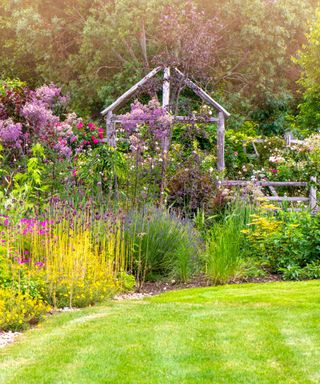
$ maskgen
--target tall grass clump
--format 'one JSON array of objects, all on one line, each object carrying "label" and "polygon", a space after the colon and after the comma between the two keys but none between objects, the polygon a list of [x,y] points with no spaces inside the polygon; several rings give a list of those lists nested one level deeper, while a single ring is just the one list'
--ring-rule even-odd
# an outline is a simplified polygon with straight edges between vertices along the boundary
[{"label": "tall grass clump", "polygon": [[243,229],[249,221],[251,207],[239,201],[235,201],[227,210],[222,220],[214,223],[211,229],[208,230],[206,241],[206,250],[205,254],[206,266],[206,271],[207,275],[214,285],[226,283],[237,274],[241,261],[241,245],[243,237],[242,229]]},{"label": "tall grass clump", "polygon": [[125,231],[125,236],[129,271],[133,273],[141,286],[147,280],[154,280],[161,277],[170,278],[179,281],[187,281],[195,270],[199,248],[199,243],[197,235],[189,222],[181,219],[167,211],[154,208],[151,208],[141,212],[134,212],[129,216]]}]

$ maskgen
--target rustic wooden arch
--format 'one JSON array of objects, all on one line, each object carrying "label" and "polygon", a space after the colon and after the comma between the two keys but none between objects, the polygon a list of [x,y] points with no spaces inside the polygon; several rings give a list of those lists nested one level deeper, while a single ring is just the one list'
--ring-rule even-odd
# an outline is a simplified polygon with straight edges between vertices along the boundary
[{"label": "rustic wooden arch", "polygon": [[[150,72],[115,101],[101,112],[106,121],[106,139],[101,140],[107,142],[111,147],[116,147],[116,123],[122,123],[122,115],[116,115],[115,112],[120,108],[145,84],[163,70],[163,85],[162,104],[163,108],[168,108],[170,103],[170,92],[171,88],[170,79],[172,74],[178,77],[181,82],[189,88],[208,105],[214,108],[217,112],[217,117],[209,117],[205,122],[217,124],[217,168],[219,171],[223,171],[225,167],[224,151],[225,141],[225,121],[231,114],[225,109],[205,91],[181,72],[178,68],[162,67],[159,66]],[[182,122],[203,123],[203,117],[191,116],[179,116],[173,115],[173,122],[177,123]]]}]

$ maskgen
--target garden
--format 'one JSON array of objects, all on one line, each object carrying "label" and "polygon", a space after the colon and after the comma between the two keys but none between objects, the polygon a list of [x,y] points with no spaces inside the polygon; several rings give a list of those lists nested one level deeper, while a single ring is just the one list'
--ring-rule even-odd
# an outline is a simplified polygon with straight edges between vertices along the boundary
[{"label": "garden", "polygon": [[320,73],[318,66],[320,31],[320,10],[316,1],[303,0],[303,8],[293,0],[265,1],[168,0],[66,1],[35,0],[18,3],[0,0],[0,299],[0,383],[14,383],[317,383],[320,379],[317,365],[319,341],[320,217],[318,206],[320,171]]}]

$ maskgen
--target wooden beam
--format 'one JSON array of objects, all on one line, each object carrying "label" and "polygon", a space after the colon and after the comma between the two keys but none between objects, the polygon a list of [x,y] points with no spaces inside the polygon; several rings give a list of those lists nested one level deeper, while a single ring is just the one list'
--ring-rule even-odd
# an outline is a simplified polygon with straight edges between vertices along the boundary
[{"label": "wooden beam", "polygon": [[296,197],[278,196],[266,196],[265,198],[270,201],[278,201],[299,202],[309,202],[310,199],[307,197]]},{"label": "wooden beam", "polygon": [[219,112],[218,116],[219,122],[218,120],[217,135],[217,170],[222,172],[225,168],[224,147],[225,147],[225,116],[223,112]]},{"label": "wooden beam", "polygon": [[174,116],[173,119],[175,122],[198,123],[216,123],[220,120],[217,118],[209,118],[198,116]]},{"label": "wooden beam", "polygon": [[220,182],[222,185],[231,186],[246,186],[249,184],[253,184],[264,187],[275,186],[283,186],[300,187],[304,187],[308,186],[308,182],[293,182],[291,181],[287,182],[267,181],[257,181],[237,180],[223,180]]},{"label": "wooden beam", "polygon": [[[177,123],[181,122],[188,123],[216,123],[220,120],[217,118],[209,118],[198,116],[173,116],[173,120]],[[124,116],[125,115],[112,115],[112,121],[115,123],[121,123]],[[138,123],[142,123],[145,121],[143,120],[134,120]]]},{"label": "wooden beam", "polygon": [[159,66],[150,72],[142,79],[122,95],[113,103],[108,107],[104,109],[100,114],[105,115],[109,112],[113,112],[116,108],[118,108],[124,104],[127,100],[129,98],[143,85],[150,79],[156,75],[162,68]]},{"label": "wooden beam", "polygon": [[182,78],[183,78],[185,83],[189,88],[193,90],[195,94],[196,94],[203,100],[208,104],[213,106],[215,109],[224,114],[224,116],[228,118],[231,114],[226,110],[217,102],[206,92],[200,87],[184,75],[179,69],[175,68],[175,72]]},{"label": "wooden beam", "polygon": [[270,186],[268,187],[271,192],[272,195],[274,196],[278,196],[278,194],[274,187],[275,186]]}]

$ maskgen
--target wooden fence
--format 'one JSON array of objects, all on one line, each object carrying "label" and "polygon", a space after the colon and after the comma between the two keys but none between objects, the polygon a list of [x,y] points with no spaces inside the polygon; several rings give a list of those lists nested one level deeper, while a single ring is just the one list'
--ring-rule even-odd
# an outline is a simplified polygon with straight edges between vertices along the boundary
[{"label": "wooden fence", "polygon": [[[259,188],[267,187],[270,191],[272,196],[266,195],[265,194],[265,198],[270,201],[281,202],[301,202],[308,203],[310,210],[314,213],[318,211],[316,178],[311,176],[310,182],[284,181],[286,182],[274,181],[256,181],[234,180],[224,180],[220,182],[222,186],[233,187],[244,187],[252,184]],[[310,183],[309,196],[296,196],[292,197],[288,196],[279,196],[275,188],[278,187],[308,187]]]}]

